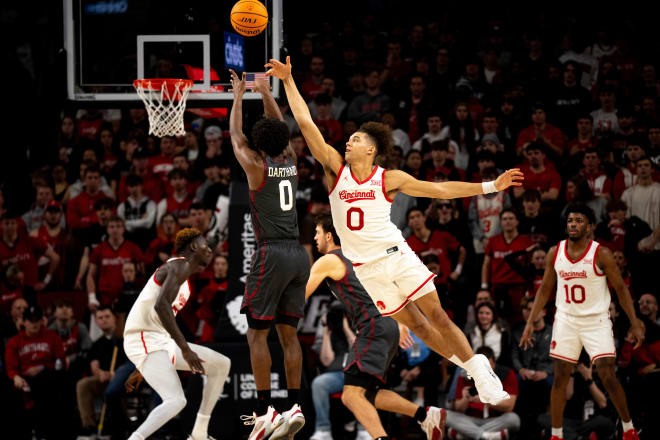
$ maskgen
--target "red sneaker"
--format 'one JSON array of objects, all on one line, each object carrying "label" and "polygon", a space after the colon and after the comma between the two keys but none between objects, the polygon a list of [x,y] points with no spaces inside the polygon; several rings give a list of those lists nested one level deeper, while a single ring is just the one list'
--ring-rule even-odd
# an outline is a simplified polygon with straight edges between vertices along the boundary
[{"label": "red sneaker", "polygon": [[623,432],[623,440],[639,440],[639,437],[637,432],[634,428],[627,431]]}]

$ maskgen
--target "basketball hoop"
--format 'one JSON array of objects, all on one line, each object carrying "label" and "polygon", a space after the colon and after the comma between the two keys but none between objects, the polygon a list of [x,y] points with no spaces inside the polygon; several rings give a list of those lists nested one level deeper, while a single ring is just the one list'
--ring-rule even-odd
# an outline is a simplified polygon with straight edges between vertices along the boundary
[{"label": "basketball hoop", "polygon": [[180,136],[185,135],[183,116],[185,110],[188,94],[193,85],[193,80],[187,79],[159,79],[135,79],[133,84],[138,94],[144,103],[147,110],[150,124],[149,133],[159,137],[168,136]]}]

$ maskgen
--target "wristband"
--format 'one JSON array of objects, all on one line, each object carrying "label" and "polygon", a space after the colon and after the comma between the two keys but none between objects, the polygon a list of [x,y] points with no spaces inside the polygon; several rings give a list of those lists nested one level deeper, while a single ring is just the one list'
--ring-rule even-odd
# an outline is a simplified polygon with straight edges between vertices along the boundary
[{"label": "wristband", "polygon": [[494,181],[491,181],[487,182],[482,182],[482,186],[483,194],[487,194],[491,193],[498,192],[498,191],[495,186]]},{"label": "wristband", "polygon": [[43,281],[44,284],[48,285],[52,279],[52,275],[49,273],[47,273],[44,278]]},{"label": "wristband", "polygon": [[89,304],[100,305],[100,304],[96,296],[96,293],[92,292],[91,292],[89,293],[88,294],[88,300]]},{"label": "wristband", "polygon": [[481,283],[481,289],[488,289],[488,283]]},{"label": "wristband", "polygon": [[457,264],[454,270],[454,272],[458,273],[460,275],[462,273],[463,265],[459,263],[460,264]]}]

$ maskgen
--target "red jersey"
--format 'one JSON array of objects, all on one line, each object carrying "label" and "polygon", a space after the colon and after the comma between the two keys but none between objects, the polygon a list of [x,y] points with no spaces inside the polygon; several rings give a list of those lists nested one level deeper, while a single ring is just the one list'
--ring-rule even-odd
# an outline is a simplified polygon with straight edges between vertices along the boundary
[{"label": "red jersey", "polygon": [[12,381],[16,375],[24,377],[28,369],[35,366],[43,366],[48,369],[54,369],[55,363],[57,359],[63,359],[65,355],[63,344],[59,336],[53,331],[43,327],[35,336],[29,336],[23,331],[10,339],[7,344],[5,354],[7,375]]},{"label": "red jersey", "polygon": [[194,193],[187,193],[186,197],[180,202],[173,196],[168,196],[166,199],[166,208],[165,212],[174,214],[179,219],[185,218],[189,217],[189,209],[193,202],[194,198]]},{"label": "red jersey", "polygon": [[166,179],[168,174],[173,168],[173,158],[161,155],[153,157],[149,159],[149,163],[148,168],[150,173],[154,176],[162,179]]},{"label": "red jersey", "polygon": [[18,238],[12,247],[9,246],[0,238],[0,266],[4,272],[7,266],[16,262],[24,273],[24,284],[33,287],[38,281],[38,268],[37,261],[38,257],[46,251],[48,244],[38,238],[24,235],[18,235]]},{"label": "red jersey", "polygon": [[[507,368],[508,373],[502,381],[503,389],[511,396],[517,396],[519,392],[518,385],[518,381],[513,369]],[[476,418],[484,418],[484,404],[479,401],[475,402],[470,402],[466,411],[465,414]],[[458,399],[462,398],[463,392],[463,388],[470,385],[463,376],[459,376],[456,388],[456,393],[455,398]],[[489,410],[489,417],[495,417],[501,415],[502,413],[490,407]]]},{"label": "red jersey", "polygon": [[610,178],[600,169],[593,173],[588,173],[583,167],[580,171],[580,174],[585,177],[592,191],[596,197],[604,195],[610,195],[612,191],[612,182]]},{"label": "red jersey", "polygon": [[521,251],[526,249],[534,244],[530,237],[525,234],[519,234],[508,244],[504,238],[503,232],[490,238],[485,250],[485,254],[491,258],[490,265],[490,284],[494,286],[498,285],[513,284],[524,284],[525,280],[521,275],[514,271],[504,259],[508,255],[514,252]]},{"label": "red jersey", "polygon": [[[552,144],[564,149],[565,145],[565,139],[560,129],[546,122],[545,130],[543,134],[545,137],[549,139]],[[532,125],[521,131],[517,139],[516,146],[518,150],[526,143],[534,142],[537,138],[536,126]]]},{"label": "red jersey", "polygon": [[429,254],[433,254],[437,256],[440,268],[440,272],[438,275],[438,282],[445,285],[448,281],[448,277],[451,272],[451,261],[447,251],[455,252],[460,248],[460,244],[452,235],[445,231],[433,230],[426,243],[413,234],[406,241],[413,251],[421,258]]},{"label": "red jersey", "polygon": [[568,151],[572,150],[574,146],[578,146],[577,147],[578,152],[584,152],[586,149],[596,147],[596,140],[593,138],[591,138],[585,142],[580,141],[579,139],[575,138],[568,143]]},{"label": "red jersey", "polygon": [[98,223],[98,218],[94,208],[95,203],[108,197],[100,190],[96,195],[90,195],[87,191],[83,191],[77,196],[70,200],[67,204],[67,215],[66,220],[71,230],[88,228],[90,225]]},{"label": "red jersey", "polygon": [[321,126],[325,127],[326,133],[326,139],[329,144],[334,145],[341,141],[342,141],[344,134],[342,125],[337,120],[333,119],[326,120],[314,120],[314,122],[320,130]]},{"label": "red jersey", "polygon": [[544,171],[539,173],[535,172],[528,163],[519,164],[519,167],[525,176],[523,183],[523,187],[526,189],[535,189],[542,193],[554,188],[554,189],[561,190],[562,184],[561,177],[554,167],[552,167],[546,164]]},{"label": "red jersey", "polygon": [[138,246],[131,242],[126,240],[115,250],[106,239],[93,250],[90,258],[90,262],[96,265],[98,271],[97,290],[101,295],[99,301],[103,304],[112,304],[122,289],[123,287],[123,280],[121,271],[123,263],[128,261],[139,262],[143,259],[142,253]]}]

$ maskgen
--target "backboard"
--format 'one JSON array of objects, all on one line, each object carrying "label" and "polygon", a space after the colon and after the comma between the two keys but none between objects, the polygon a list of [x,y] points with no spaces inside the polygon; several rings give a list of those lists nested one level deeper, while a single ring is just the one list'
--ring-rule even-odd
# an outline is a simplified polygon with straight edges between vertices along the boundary
[{"label": "backboard", "polygon": [[[255,37],[242,37],[235,32],[230,23],[230,13],[235,1],[173,0],[64,0],[64,36],[67,64],[67,98],[79,102],[124,102],[128,104],[141,102],[132,85],[134,78],[186,78],[194,80],[194,86],[188,99],[189,105],[210,105],[212,101],[233,99],[229,86],[229,67],[238,71],[264,72],[264,62],[273,57],[279,58],[283,38],[282,0],[262,0],[269,13],[269,24],[265,31]],[[273,95],[279,97],[279,81],[273,80]],[[258,94],[246,93],[245,99],[261,99]]]}]

